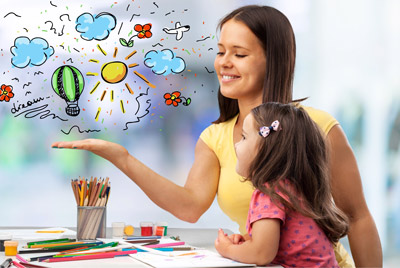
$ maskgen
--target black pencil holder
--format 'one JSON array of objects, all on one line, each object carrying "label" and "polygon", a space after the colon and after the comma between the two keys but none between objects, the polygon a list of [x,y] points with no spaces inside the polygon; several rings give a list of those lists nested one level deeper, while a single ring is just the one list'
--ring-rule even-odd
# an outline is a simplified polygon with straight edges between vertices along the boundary
[{"label": "black pencil holder", "polygon": [[106,238],[106,206],[77,206],[77,240],[93,240],[97,238]]}]

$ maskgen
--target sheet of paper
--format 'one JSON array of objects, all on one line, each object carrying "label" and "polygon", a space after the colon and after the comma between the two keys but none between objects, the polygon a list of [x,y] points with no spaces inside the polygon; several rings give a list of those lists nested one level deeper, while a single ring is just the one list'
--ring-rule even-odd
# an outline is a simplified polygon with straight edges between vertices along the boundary
[{"label": "sheet of paper", "polygon": [[139,252],[140,253],[129,255],[133,258],[149,265],[153,267],[160,268],[168,268],[191,267],[246,267],[257,266],[253,264],[247,264],[241,263],[225,258],[224,258],[217,253],[215,253],[209,250],[194,250],[192,251],[175,251],[171,253],[171,257],[164,256],[152,254],[151,253]]},{"label": "sheet of paper", "polygon": [[[8,233],[12,234],[12,239],[15,240],[31,240],[52,239],[57,239],[67,237],[76,236],[76,232],[66,228],[58,227],[51,227],[53,228],[33,229],[12,229],[0,230],[0,232]],[[36,231],[64,231],[61,233],[39,233]]]}]

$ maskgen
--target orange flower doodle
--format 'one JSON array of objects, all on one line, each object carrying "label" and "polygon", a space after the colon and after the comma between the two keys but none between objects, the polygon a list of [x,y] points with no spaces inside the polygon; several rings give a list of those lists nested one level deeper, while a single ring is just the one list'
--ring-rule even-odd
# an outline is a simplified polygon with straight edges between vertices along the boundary
[{"label": "orange flower doodle", "polygon": [[3,84],[1,87],[0,92],[0,101],[4,101],[9,102],[10,99],[14,97],[14,93],[12,91],[12,86]]},{"label": "orange flower doodle", "polygon": [[137,33],[138,31],[137,37],[141,39],[145,38],[149,38],[153,35],[152,34],[150,30],[152,25],[150,23],[148,24],[142,25],[140,24],[136,24],[134,27],[134,29]]},{"label": "orange flower doodle", "polygon": [[169,93],[164,94],[165,101],[166,105],[171,105],[171,104],[176,107],[182,100],[180,98],[181,93],[177,91],[176,91],[171,94]]}]

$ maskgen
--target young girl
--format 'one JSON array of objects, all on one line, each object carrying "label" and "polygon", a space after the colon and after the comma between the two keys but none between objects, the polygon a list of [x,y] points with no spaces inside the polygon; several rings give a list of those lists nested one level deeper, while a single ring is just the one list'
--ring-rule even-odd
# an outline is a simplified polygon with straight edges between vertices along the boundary
[{"label": "young girl", "polygon": [[251,182],[256,189],[253,193],[247,219],[247,230],[250,237],[247,241],[239,234],[225,236],[221,229],[215,242],[215,247],[222,256],[246,263],[254,263],[258,265],[277,264],[287,267],[338,267],[333,250],[333,245],[348,232],[348,223],[346,215],[335,206],[332,198],[327,170],[328,158],[324,138],[318,127],[310,118],[303,108],[298,108],[291,104],[266,103],[253,109],[245,119],[243,125],[242,138],[235,146],[237,157],[236,172]]}]

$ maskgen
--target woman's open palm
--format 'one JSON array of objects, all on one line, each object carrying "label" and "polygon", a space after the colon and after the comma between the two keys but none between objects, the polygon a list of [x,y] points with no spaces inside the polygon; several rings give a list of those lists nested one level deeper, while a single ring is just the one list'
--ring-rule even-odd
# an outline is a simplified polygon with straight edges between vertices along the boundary
[{"label": "woman's open palm", "polygon": [[83,139],[85,140],[55,142],[52,145],[53,148],[62,148],[75,149],[86,150],[91,152],[103,158],[108,160],[114,164],[119,158],[124,157],[128,154],[128,151],[122,146],[118,144],[111,142],[99,139]]}]

